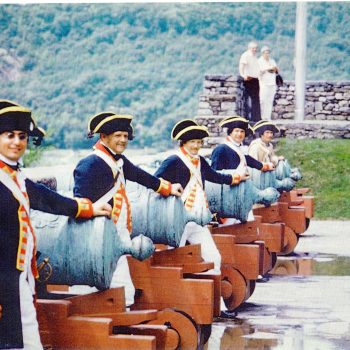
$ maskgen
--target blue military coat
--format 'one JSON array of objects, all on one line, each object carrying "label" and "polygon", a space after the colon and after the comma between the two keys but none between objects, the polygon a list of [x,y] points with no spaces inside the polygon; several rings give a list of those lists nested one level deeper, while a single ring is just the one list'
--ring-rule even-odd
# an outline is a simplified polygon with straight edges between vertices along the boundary
[{"label": "blue military coat", "polygon": [[[74,187],[73,191],[75,197],[80,197],[89,198],[92,202],[96,201],[109,191],[114,185],[115,181],[112,170],[108,164],[101,158],[95,154],[91,154],[80,161],[77,165],[74,171]],[[155,191],[159,190],[160,184],[160,180],[156,177],[150,174],[133,164],[123,155],[116,155],[113,157],[117,160],[121,158],[123,159],[123,170],[125,179],[131,181],[136,182]],[[110,203],[113,207],[113,200],[111,199]]]},{"label": "blue military coat", "polygon": [[[164,179],[173,183],[180,183],[184,189],[190,180],[191,175],[189,170],[180,157],[176,155],[172,155],[163,161],[159,168],[155,173],[155,176],[160,177]],[[232,176],[227,174],[223,174],[219,173],[212,169],[205,159],[200,156],[202,182],[204,186],[206,180],[210,182],[231,185],[232,183]]]},{"label": "blue military coat", "polygon": [[[235,169],[239,166],[240,162],[240,158],[238,154],[231,148],[225,144],[219,144],[213,151],[211,157],[211,164],[212,168],[216,170],[231,169]],[[254,158],[248,155],[245,156],[247,166],[260,170],[263,168],[263,164]]]},{"label": "blue military coat", "polygon": [[[0,181],[0,305],[2,305],[2,316],[0,319],[0,349],[23,348],[23,343],[19,291],[19,277],[21,272],[16,267],[17,255],[20,237],[20,232],[18,214],[18,210],[20,205],[10,190]],[[30,203],[30,208],[60,215],[75,217],[78,210],[78,205],[76,200],[64,197],[40,184],[37,184],[26,178],[26,188]]]}]

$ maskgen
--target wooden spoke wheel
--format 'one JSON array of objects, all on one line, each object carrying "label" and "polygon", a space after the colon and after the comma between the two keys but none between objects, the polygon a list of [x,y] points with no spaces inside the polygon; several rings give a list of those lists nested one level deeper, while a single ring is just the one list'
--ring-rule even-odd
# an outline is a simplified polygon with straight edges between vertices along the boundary
[{"label": "wooden spoke wheel", "polygon": [[[242,274],[236,269],[229,264],[222,264],[221,269],[222,283],[225,287],[226,294],[222,295],[226,306],[228,310],[233,310],[243,303],[246,299],[247,291],[247,287],[250,291],[250,286],[249,288],[246,280]],[[232,289],[228,289],[228,285],[230,285]],[[227,293],[228,290],[232,293]]]},{"label": "wooden spoke wheel", "polygon": [[[168,326],[172,330],[176,331],[179,336],[178,340],[178,344],[172,344],[166,347],[168,349],[197,349],[200,339],[200,334],[199,327],[193,319],[186,313],[180,310],[172,309],[168,308],[157,312],[157,319],[147,322],[147,324],[160,324]],[[176,345],[176,347],[173,346]]]},{"label": "wooden spoke wheel", "polygon": [[280,255],[287,255],[293,252],[298,242],[298,236],[289,226],[285,226],[285,238],[286,244],[283,249],[279,254]]}]

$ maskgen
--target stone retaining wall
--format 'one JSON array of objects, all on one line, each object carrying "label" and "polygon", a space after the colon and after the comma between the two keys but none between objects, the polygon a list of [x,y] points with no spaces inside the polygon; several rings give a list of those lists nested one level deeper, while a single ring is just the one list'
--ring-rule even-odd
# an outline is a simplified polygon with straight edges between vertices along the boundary
[{"label": "stone retaining wall", "polygon": [[[305,121],[298,123],[294,123],[294,92],[295,86],[293,81],[285,81],[283,87],[278,87],[275,99],[275,103],[272,114],[272,118],[278,126],[282,127],[283,133],[288,137],[294,137],[303,138],[307,137],[316,138],[350,138],[350,81],[341,82],[317,81],[310,81],[306,83],[305,104]],[[207,141],[214,144],[218,141],[215,139],[223,136],[222,129],[218,127],[218,123],[226,116],[238,114],[244,116],[244,96],[243,83],[240,77],[229,75],[205,75],[203,92],[200,96],[196,120],[209,128],[212,140]]]}]

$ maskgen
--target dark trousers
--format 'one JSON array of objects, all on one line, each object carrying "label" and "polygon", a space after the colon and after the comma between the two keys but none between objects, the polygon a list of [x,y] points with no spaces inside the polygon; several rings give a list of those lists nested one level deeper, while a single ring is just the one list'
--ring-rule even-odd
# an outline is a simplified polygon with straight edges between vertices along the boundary
[{"label": "dark trousers", "polygon": [[261,120],[260,102],[259,97],[259,80],[256,78],[251,78],[253,79],[249,80],[243,82],[245,90],[245,118],[253,122],[257,122],[257,121]]}]

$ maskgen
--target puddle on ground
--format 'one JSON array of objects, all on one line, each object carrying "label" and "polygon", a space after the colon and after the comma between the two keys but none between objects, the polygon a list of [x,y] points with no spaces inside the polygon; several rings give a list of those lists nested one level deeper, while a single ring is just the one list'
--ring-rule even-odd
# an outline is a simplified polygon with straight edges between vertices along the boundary
[{"label": "puddle on ground", "polygon": [[343,257],[334,255],[320,254],[313,256],[306,254],[301,254],[296,257],[278,257],[275,268],[269,273],[273,275],[287,275],[291,276],[295,275],[304,276],[316,275],[321,276],[350,276],[350,257]]},{"label": "puddle on ground", "polygon": [[219,318],[213,323],[212,334],[205,350],[247,350],[254,349],[269,350],[341,350],[350,349],[350,257],[345,257],[329,254],[313,254],[302,253],[287,257],[278,257],[276,265],[270,273],[270,282],[257,284],[255,292],[248,301],[238,308],[238,317],[232,321]]},{"label": "puddle on ground", "polygon": [[213,332],[218,338],[215,345],[209,343],[205,350],[249,350],[253,349],[266,350],[270,349],[277,350],[340,350],[349,349],[349,340],[344,339],[336,340],[321,338],[316,335],[312,336],[306,334],[307,332],[306,327],[299,325],[291,327],[278,327],[280,328],[258,327],[245,323],[240,325],[230,325],[223,328],[214,323]]}]

